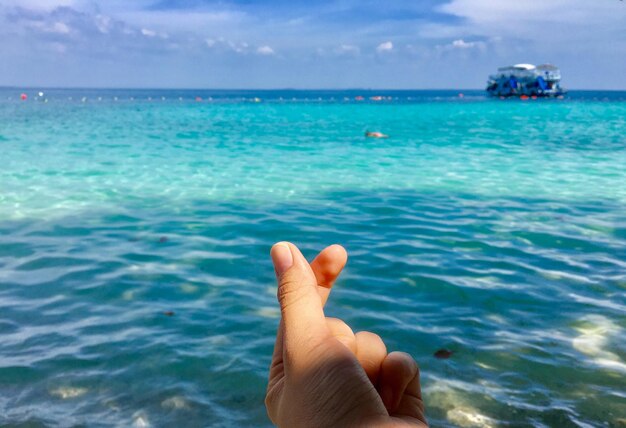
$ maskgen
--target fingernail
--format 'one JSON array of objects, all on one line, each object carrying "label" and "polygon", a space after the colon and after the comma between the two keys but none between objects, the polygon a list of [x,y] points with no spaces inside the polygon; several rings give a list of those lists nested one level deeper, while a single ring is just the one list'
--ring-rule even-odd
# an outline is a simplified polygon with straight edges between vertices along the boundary
[{"label": "fingernail", "polygon": [[384,405],[387,410],[391,410],[393,403],[393,392],[390,386],[383,386],[380,392],[380,395]]},{"label": "fingernail", "polygon": [[289,247],[286,243],[281,242],[273,246],[271,250],[271,256],[275,269],[276,274],[278,278],[293,265],[293,257],[291,251]]}]

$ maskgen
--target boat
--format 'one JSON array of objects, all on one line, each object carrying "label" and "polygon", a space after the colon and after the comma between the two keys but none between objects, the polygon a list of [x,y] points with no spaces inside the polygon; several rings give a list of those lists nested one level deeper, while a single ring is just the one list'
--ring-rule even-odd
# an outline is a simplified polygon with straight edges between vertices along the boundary
[{"label": "boat", "polygon": [[503,67],[499,68],[496,74],[490,76],[488,82],[486,90],[490,96],[501,97],[523,97],[526,99],[529,97],[558,97],[562,96],[567,92],[560,86],[561,76],[560,68],[550,64],[544,64],[537,66],[530,64],[518,64],[511,66]]}]

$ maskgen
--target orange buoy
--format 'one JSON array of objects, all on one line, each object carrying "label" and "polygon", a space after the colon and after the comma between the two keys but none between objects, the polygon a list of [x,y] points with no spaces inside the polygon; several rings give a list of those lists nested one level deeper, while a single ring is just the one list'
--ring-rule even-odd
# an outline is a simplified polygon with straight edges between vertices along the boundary
[{"label": "orange buoy", "polygon": [[464,94],[463,93],[459,93],[458,96],[460,98],[464,98]]},{"label": "orange buoy", "polygon": [[534,94],[531,98],[534,100],[536,100],[538,97],[535,95]]},{"label": "orange buoy", "polygon": [[201,102],[202,100],[202,98],[198,96],[195,98],[196,103],[197,102]]},{"label": "orange buoy", "polygon": [[25,101],[26,99],[27,101],[28,96],[27,98],[27,94],[23,93],[20,96],[21,100]]},{"label": "orange buoy", "polygon": [[523,95],[519,97],[521,98],[519,99],[523,100],[527,100],[530,98],[526,95]]},{"label": "orange buoy", "polygon": [[364,99],[364,97],[362,96],[356,96],[355,99],[357,101],[363,101]]}]

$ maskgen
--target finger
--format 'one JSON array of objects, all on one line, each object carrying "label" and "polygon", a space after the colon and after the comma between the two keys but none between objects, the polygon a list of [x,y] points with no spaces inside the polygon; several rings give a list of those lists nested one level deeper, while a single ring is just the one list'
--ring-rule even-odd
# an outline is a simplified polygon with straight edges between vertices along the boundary
[{"label": "finger", "polygon": [[276,339],[273,351],[272,359],[270,367],[270,371],[269,375],[270,381],[280,375],[283,370],[283,322],[281,318],[277,331]]},{"label": "finger", "polygon": [[393,414],[393,416],[399,417],[416,419],[423,423],[425,427],[428,425],[426,420],[424,406],[421,393],[419,367],[416,373],[407,386],[402,396],[397,409]]},{"label": "finger", "polygon": [[325,304],[335,281],[345,266],[347,261],[347,252],[341,245],[331,245],[320,252],[310,265],[316,278],[318,287],[318,292],[322,300],[322,305]]},{"label": "finger", "polygon": [[326,322],[332,336],[339,341],[349,349],[356,355],[357,349],[357,344],[355,335],[350,327],[343,321],[337,318],[327,317]]},{"label": "finger", "polygon": [[[407,392],[421,400],[421,394],[419,390],[419,370],[416,362],[410,355],[400,352],[393,352],[388,354],[382,363],[379,381],[379,391],[384,404],[388,411],[392,414],[398,410],[401,401],[405,392],[410,385],[413,389]],[[418,389],[415,389],[415,381],[416,377]],[[411,409],[403,409],[407,412]],[[415,409],[416,414],[419,409]]]},{"label": "finger", "polygon": [[364,331],[356,333],[356,356],[358,360],[374,386],[377,386],[382,363],[387,355],[387,350],[385,344],[379,336],[373,333]]},{"label": "finger", "polygon": [[[344,267],[347,260],[347,254],[344,248],[339,245],[331,245],[320,252],[311,264],[318,286],[317,290],[322,300],[322,305],[327,301],[330,289]],[[282,369],[283,339],[283,323],[281,318],[281,321],[277,333],[270,372],[270,378]]]},{"label": "finger", "polygon": [[320,296],[317,292],[317,282],[309,264],[295,245],[288,243],[278,243],[272,247],[271,254],[278,279],[278,290],[277,295],[281,309],[283,324],[283,337],[285,354],[293,358],[296,364],[302,357],[302,362],[307,361],[306,354],[320,342],[329,336]]}]

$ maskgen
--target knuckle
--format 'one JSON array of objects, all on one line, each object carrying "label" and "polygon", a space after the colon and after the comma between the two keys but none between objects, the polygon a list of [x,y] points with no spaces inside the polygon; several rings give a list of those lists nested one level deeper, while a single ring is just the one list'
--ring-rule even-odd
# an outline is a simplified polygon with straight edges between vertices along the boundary
[{"label": "knuckle", "polygon": [[369,341],[376,342],[384,344],[383,340],[382,339],[378,334],[372,332],[366,331],[365,331],[358,333],[360,334],[364,337],[368,339]]},{"label": "knuckle", "polygon": [[387,355],[387,348],[382,338],[378,334],[367,331],[362,331],[357,333],[358,341],[361,342],[366,343],[370,346],[367,346],[376,350],[380,353]]},{"label": "knuckle", "polygon": [[413,376],[419,374],[419,368],[417,363],[410,354],[403,352],[394,352],[390,354],[403,371],[409,373]]},{"label": "knuckle", "polygon": [[283,308],[294,304],[306,297],[308,293],[307,287],[304,286],[300,281],[296,280],[285,280],[279,285],[277,292],[277,298],[279,302]]}]

